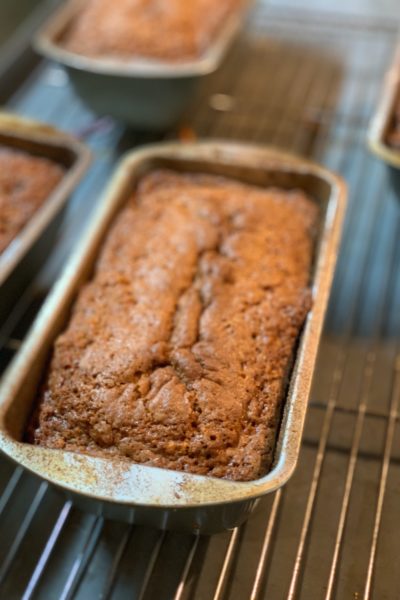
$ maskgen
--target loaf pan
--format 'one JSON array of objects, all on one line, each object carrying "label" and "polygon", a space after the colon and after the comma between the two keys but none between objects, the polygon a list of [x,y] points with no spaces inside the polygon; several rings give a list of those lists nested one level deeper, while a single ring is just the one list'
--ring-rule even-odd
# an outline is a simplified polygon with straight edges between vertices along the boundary
[{"label": "loaf pan", "polygon": [[367,137],[370,150],[390,167],[390,172],[392,180],[397,192],[400,193],[400,148],[395,148],[388,143],[388,135],[395,125],[395,116],[396,106],[400,105],[400,44],[396,50],[393,62],[385,77],[381,95],[377,107],[370,124]]},{"label": "loaf pan", "polygon": [[66,168],[62,179],[47,199],[7,247],[0,255],[0,292],[1,296],[0,323],[6,318],[9,310],[23,289],[41,265],[43,259],[51,250],[52,244],[62,219],[62,214],[69,196],[89,164],[90,152],[83,144],[70,136],[46,125],[7,113],[0,113],[0,145],[24,151],[30,154],[50,159]]},{"label": "loaf pan", "polygon": [[[321,167],[273,149],[213,142],[188,144],[171,143],[156,145],[128,154],[118,169],[86,232],[45,304],[5,379],[0,392],[0,449],[17,463],[62,489],[80,506],[107,517],[164,528],[211,533],[237,526],[246,518],[260,497],[279,488],[289,479],[296,465],[317,350],[335,265],[345,205],[345,187],[340,178]],[[107,459],[29,445],[20,441],[54,339],[65,326],[71,305],[80,287],[90,274],[101,243],[116,213],[125,203],[139,178],[149,170],[160,167],[171,168],[178,171],[203,172],[224,175],[257,185],[301,189],[315,199],[321,209],[320,227],[312,276],[313,306],[301,334],[285,403],[272,470],[262,478],[248,482],[239,482],[157,468],[133,463],[123,460]]]},{"label": "loaf pan", "polygon": [[175,124],[185,108],[199,80],[218,68],[229,46],[239,29],[248,0],[227,18],[215,39],[201,57],[185,61],[171,62],[142,58],[88,57],[68,51],[59,43],[65,32],[85,0],[71,0],[60,8],[38,33],[35,39],[34,45],[38,52],[64,66],[77,93],[95,112],[120,119],[137,128],[149,130],[163,130]]}]

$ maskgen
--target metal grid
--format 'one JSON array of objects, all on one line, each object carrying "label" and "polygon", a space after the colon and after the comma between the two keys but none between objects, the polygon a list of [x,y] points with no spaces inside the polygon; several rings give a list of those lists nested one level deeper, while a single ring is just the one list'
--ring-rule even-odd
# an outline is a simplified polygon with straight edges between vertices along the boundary
[{"label": "metal grid", "polygon": [[[289,485],[261,502],[247,523],[235,531],[207,538],[134,527],[80,512],[50,487],[0,459],[0,598],[80,599],[105,598],[225,600],[292,599],[399,598],[400,572],[395,562],[400,553],[398,494],[400,483],[400,459],[398,407],[400,398],[400,231],[400,206],[383,166],[364,149],[365,128],[373,110],[395,41],[395,29],[386,21],[345,20],[313,14],[299,24],[298,16],[259,7],[222,70],[208,80],[184,120],[186,135],[188,126],[198,135],[272,143],[316,158],[345,176],[350,186],[350,202],[342,248],[316,373],[299,465]],[[71,204],[62,236],[54,253],[22,299],[10,321],[0,330],[2,369],[9,362],[82,226],[121,151],[151,138],[122,130],[122,126],[104,119],[93,123],[93,116],[75,99],[61,71],[46,64],[10,99],[9,105],[24,114],[52,122],[86,137],[98,159]]]}]

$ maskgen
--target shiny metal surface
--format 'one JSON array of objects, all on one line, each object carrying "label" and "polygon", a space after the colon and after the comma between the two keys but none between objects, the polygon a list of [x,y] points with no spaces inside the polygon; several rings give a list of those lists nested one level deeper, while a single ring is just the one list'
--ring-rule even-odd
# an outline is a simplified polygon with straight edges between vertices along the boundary
[{"label": "shiny metal surface", "polygon": [[[345,207],[345,187],[341,179],[325,169],[307,161],[273,149],[215,142],[201,142],[193,144],[167,144],[151,146],[128,154],[118,169],[96,211],[86,232],[34,324],[31,332],[4,378],[0,391],[0,449],[12,459],[41,477],[73,494],[76,502],[80,493],[85,497],[84,505],[95,512],[136,523],[144,522],[166,528],[176,528],[192,531],[211,532],[234,527],[247,517],[257,498],[278,488],[288,480],[296,465],[315,360],[337,254]],[[315,261],[312,277],[313,305],[300,338],[283,413],[273,469],[261,479],[249,482],[237,482],[148,467],[111,459],[103,459],[33,446],[20,442],[24,424],[32,406],[52,342],[62,328],[76,293],[91,271],[101,242],[115,215],[127,199],[141,174],[161,165],[180,171],[196,171],[226,175],[258,185],[302,189],[318,203],[321,214]]]},{"label": "shiny metal surface", "polygon": [[243,1],[243,6],[235,11],[226,21],[218,34],[203,56],[185,61],[172,62],[141,58],[88,57],[70,52],[61,45],[60,41],[69,24],[83,4],[82,0],[70,0],[65,5],[58,9],[56,13],[36,36],[35,46],[40,53],[64,66],[67,70],[72,84],[82,99],[100,115],[105,114],[121,119],[141,129],[161,130],[176,124],[192,95],[199,80],[219,67],[223,58],[239,29],[244,15],[244,8],[249,4],[250,0]]},{"label": "shiny metal surface", "polygon": [[390,146],[387,142],[387,136],[394,123],[394,111],[399,99],[400,87],[400,46],[398,46],[392,64],[386,73],[380,99],[377,105],[376,111],[371,120],[368,133],[368,143],[370,148],[377,156],[396,169],[400,168],[400,151]]}]

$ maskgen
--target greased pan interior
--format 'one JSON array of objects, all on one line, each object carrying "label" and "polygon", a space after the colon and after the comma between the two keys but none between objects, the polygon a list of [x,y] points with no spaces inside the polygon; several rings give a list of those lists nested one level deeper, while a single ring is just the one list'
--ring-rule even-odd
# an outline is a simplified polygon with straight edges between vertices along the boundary
[{"label": "greased pan interior", "polygon": [[[81,505],[96,513],[134,522],[189,531],[213,532],[235,526],[245,519],[259,497],[280,487],[289,479],[296,465],[317,350],[335,265],[345,206],[346,187],[340,178],[321,167],[274,149],[214,142],[188,144],[169,143],[152,146],[128,154],[120,165],[95,213],[85,234],[37,318],[31,332],[5,378],[0,394],[0,448],[11,458],[34,473],[66,491]],[[312,280],[314,304],[301,334],[284,409],[272,470],[262,478],[248,482],[238,482],[156,468],[115,459],[106,459],[39,447],[20,442],[22,430],[29,414],[52,342],[65,324],[70,307],[82,282],[90,275],[99,248],[112,219],[127,199],[137,181],[145,172],[160,166],[170,167],[179,171],[198,171],[225,175],[260,185],[303,189],[321,206],[321,222]]]}]

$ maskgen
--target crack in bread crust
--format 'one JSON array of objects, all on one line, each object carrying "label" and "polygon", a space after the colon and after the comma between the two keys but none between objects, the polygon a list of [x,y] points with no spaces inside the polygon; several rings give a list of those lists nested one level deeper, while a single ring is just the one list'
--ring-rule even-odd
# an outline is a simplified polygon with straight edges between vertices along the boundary
[{"label": "crack in bread crust", "polygon": [[301,192],[258,188],[221,177],[156,171],[143,178],[137,190],[112,226],[100,252],[93,278],[81,289],[66,330],[56,341],[50,366],[28,429],[28,440],[43,446],[126,458],[140,463],[239,480],[251,480],[264,474],[271,465],[278,421],[298,335],[311,304],[309,282],[318,214],[316,205]]}]

